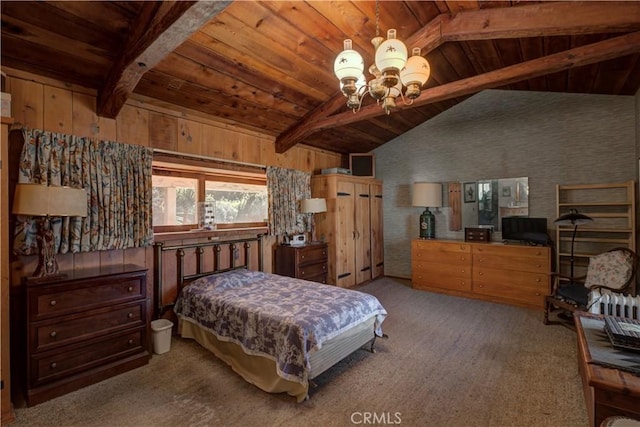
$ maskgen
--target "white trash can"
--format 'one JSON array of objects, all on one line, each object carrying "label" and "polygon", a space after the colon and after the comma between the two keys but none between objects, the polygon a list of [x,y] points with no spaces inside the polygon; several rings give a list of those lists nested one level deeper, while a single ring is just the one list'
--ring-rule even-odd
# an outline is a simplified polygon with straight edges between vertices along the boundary
[{"label": "white trash can", "polygon": [[153,335],[153,345],[154,353],[158,354],[162,354],[167,352],[170,350],[172,333],[173,322],[167,319],[159,319],[151,322],[151,327]]}]

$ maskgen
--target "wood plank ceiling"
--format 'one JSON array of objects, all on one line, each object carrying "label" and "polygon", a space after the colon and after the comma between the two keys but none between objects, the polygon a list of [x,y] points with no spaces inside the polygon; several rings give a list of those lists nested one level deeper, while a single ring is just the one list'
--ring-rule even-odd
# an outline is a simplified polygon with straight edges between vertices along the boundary
[{"label": "wood plank ceiling", "polygon": [[374,59],[370,38],[376,35],[376,3],[371,1],[326,1],[138,2],[2,1],[1,59],[3,67],[30,72],[97,90],[97,114],[114,118],[128,97],[163,106],[173,104],[193,114],[208,114],[228,123],[274,136],[279,153],[299,143],[342,153],[370,151],[486,88],[619,95],[634,95],[640,88],[640,2],[418,1],[381,1],[379,5],[379,28],[382,35],[394,27],[409,49],[420,46],[431,67],[431,77],[412,106],[401,105],[388,116],[367,97],[361,110],[355,114],[346,107],[333,72],[333,62],[347,37],[370,65]]}]

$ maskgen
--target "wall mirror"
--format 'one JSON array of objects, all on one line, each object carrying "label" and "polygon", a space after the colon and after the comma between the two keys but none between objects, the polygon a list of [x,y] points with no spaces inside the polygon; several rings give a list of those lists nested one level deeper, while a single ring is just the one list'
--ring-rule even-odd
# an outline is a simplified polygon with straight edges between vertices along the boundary
[{"label": "wall mirror", "polygon": [[519,178],[485,179],[462,183],[463,198],[462,209],[462,227],[492,226],[494,231],[501,231],[501,218],[511,216],[529,216],[529,203],[528,199],[529,193],[528,177],[517,177]]}]

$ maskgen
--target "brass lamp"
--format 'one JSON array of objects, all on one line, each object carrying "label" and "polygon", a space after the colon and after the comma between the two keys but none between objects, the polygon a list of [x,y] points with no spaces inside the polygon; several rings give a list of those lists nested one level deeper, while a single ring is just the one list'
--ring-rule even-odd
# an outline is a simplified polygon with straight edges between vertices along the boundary
[{"label": "brass lamp", "polygon": [[435,239],[435,215],[428,209],[431,207],[442,207],[442,183],[417,182],[413,184],[413,192],[412,205],[418,207],[424,207],[425,211],[420,215],[420,238],[425,239]]},{"label": "brass lamp", "polygon": [[311,213],[311,242],[316,242],[316,234],[314,216],[317,213],[327,212],[326,200],[323,198],[309,198],[301,201],[301,213]]},{"label": "brass lamp", "polygon": [[46,277],[60,275],[58,264],[55,257],[56,248],[54,242],[55,238],[51,229],[50,218],[60,216],[70,216],[87,217],[87,194],[85,190],[62,186],[50,186],[39,184],[21,183],[16,185],[15,195],[12,210],[12,214],[43,217],[39,220],[37,238],[39,254],[38,265],[32,277]]}]

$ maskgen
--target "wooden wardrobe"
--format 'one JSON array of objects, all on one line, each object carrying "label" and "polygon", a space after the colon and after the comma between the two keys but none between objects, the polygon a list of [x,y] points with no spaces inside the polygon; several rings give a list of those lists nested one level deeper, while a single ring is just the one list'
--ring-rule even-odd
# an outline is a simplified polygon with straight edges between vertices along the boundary
[{"label": "wooden wardrobe", "polygon": [[342,287],[350,287],[367,282],[384,274],[382,182],[376,179],[339,174],[313,175],[311,182],[312,196],[327,199],[327,212],[315,214],[316,232],[318,239],[328,244],[328,283]]}]

